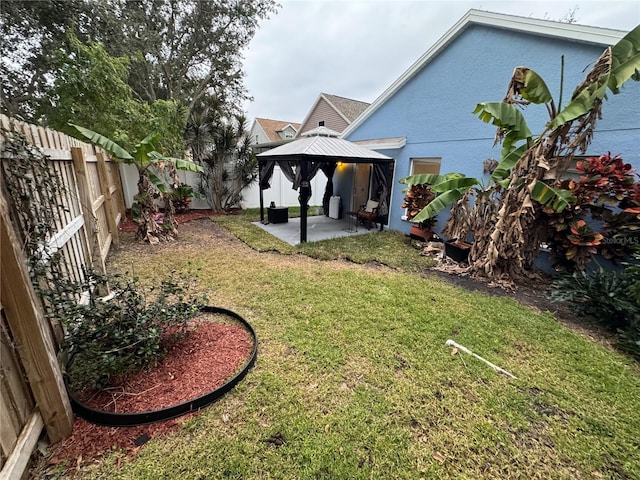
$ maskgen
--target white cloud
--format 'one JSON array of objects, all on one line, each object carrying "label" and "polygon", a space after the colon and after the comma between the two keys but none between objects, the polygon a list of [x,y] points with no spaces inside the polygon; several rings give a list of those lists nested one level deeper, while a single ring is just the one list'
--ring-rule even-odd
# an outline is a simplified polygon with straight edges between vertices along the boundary
[{"label": "white cloud", "polygon": [[427,1],[374,0],[348,1],[303,0],[293,1],[281,0],[282,6],[278,13],[262,23],[245,56],[246,84],[255,101],[244,105],[250,119],[257,116],[289,121],[302,121],[318,95],[323,92],[371,102],[378,96],[471,8],[530,17],[560,20],[574,9],[577,23],[601,27],[630,30],[640,23],[640,4],[637,0],[613,1],[600,0],[584,1],[561,0],[551,1]]}]

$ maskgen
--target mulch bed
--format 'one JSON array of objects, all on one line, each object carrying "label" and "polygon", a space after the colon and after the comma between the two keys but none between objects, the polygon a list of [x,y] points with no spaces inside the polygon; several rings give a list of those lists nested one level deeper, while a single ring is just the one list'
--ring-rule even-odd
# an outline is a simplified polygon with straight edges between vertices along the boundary
[{"label": "mulch bed", "polygon": [[[202,321],[195,321],[192,332],[173,346],[160,364],[155,369],[125,376],[116,380],[110,390],[101,392],[83,392],[83,400],[91,407],[108,411],[127,412],[140,412],[160,409],[196,398],[209,392],[222,385],[242,367],[251,354],[253,342],[249,332],[238,324]],[[165,434],[176,428],[181,422],[197,414],[194,412],[178,418],[146,425],[130,427],[113,427],[99,426],[78,418],[74,422],[73,435],[58,445],[49,459],[49,464],[65,463],[70,467],[83,464],[114,448],[130,454],[135,452],[148,440]]]},{"label": "mulch bed", "polygon": [[[208,218],[219,214],[214,212],[211,210],[201,209],[203,210],[190,210],[184,213],[176,213],[175,218],[179,225],[194,220]],[[127,214],[121,221],[119,227],[119,231],[124,232],[134,232],[137,230],[137,226],[131,218],[130,212],[127,212]]]}]

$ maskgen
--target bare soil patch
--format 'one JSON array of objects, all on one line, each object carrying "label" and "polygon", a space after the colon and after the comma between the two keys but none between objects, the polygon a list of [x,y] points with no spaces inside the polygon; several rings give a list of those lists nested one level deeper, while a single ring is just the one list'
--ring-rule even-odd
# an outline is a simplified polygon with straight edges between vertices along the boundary
[{"label": "bare soil patch", "polygon": [[[197,210],[192,210],[182,213],[176,213],[175,216],[178,225],[184,224],[193,220],[200,219],[209,218],[217,214],[211,210],[205,209],[199,209]],[[130,212],[127,212],[127,214],[122,220],[119,226],[119,232],[134,232],[137,230],[137,226],[131,218]]]},{"label": "bare soil patch", "polygon": [[608,347],[614,348],[617,341],[617,336],[594,320],[583,317],[578,318],[567,303],[553,302],[548,298],[548,291],[553,279],[541,273],[534,279],[524,279],[520,282],[507,288],[498,284],[492,284],[485,278],[476,278],[464,273],[464,269],[450,264],[450,268],[431,269],[426,273],[469,291],[475,291],[494,296],[512,298],[521,304],[539,312],[548,312],[553,314],[557,320],[572,330],[583,335]]}]

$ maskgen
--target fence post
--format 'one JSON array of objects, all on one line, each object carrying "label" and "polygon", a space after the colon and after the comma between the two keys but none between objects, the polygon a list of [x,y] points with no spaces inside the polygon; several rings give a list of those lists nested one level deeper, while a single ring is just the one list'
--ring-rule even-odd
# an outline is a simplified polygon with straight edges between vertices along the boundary
[{"label": "fence post", "polygon": [[[93,199],[91,193],[87,170],[86,162],[83,149],[80,147],[71,147],[71,153],[79,191],[81,205],[85,219],[85,227],[88,236],[90,236],[92,245],[91,250],[93,262],[93,267],[98,269],[102,274],[106,273],[106,265],[102,253],[102,248],[97,223],[97,217],[93,207]],[[91,218],[87,218],[90,214]]]},{"label": "fence post", "polygon": [[24,367],[36,402],[40,410],[49,439],[53,444],[69,436],[72,430],[73,416],[54,346],[45,318],[32,287],[26,266],[26,261],[21,252],[20,245],[10,220],[8,207],[4,195],[0,194],[0,247],[2,259],[2,267],[0,271],[0,298],[11,332],[19,346]]},{"label": "fence post", "polygon": [[114,244],[119,244],[119,238],[118,227],[116,219],[116,212],[114,211],[112,198],[111,183],[109,180],[109,176],[106,168],[105,155],[101,152],[96,153],[99,181],[102,193],[105,198],[104,206],[109,230]]},{"label": "fence post", "polygon": [[126,213],[126,208],[124,196],[124,189],[121,175],[120,170],[120,166],[119,162],[111,160],[111,170],[114,182],[117,187],[117,196],[116,194],[117,209],[121,217],[121,221],[125,219]]}]

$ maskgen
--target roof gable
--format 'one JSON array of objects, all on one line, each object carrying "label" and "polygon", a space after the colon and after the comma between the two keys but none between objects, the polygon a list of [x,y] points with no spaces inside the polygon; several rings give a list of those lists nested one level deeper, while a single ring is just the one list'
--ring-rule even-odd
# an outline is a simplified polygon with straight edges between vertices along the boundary
[{"label": "roof gable", "polygon": [[563,39],[575,42],[607,46],[617,43],[626,33],[624,31],[546,20],[482,11],[471,9],[393,83],[354,121],[342,132],[342,137],[347,137],[419,72],[441,53],[459,36],[472,25],[479,25],[522,33]]},{"label": "roof gable", "polygon": [[283,130],[290,126],[296,131],[300,128],[300,124],[291,122],[283,121],[261,118],[255,118],[255,121],[260,127],[271,142],[277,142],[283,140],[278,132]]},{"label": "roof gable", "polygon": [[[305,117],[301,125],[303,127],[298,131],[300,132],[309,127],[307,124],[321,103],[325,102],[336,114],[346,122],[347,126],[353,122],[357,117],[369,107],[369,103],[334,95],[324,93],[320,93],[313,105]],[[313,125],[314,129],[317,125]]]},{"label": "roof gable", "polygon": [[256,134],[257,135],[261,134],[266,137],[266,133],[265,132],[257,118],[254,118],[252,125],[250,129],[250,134],[253,138]]}]

